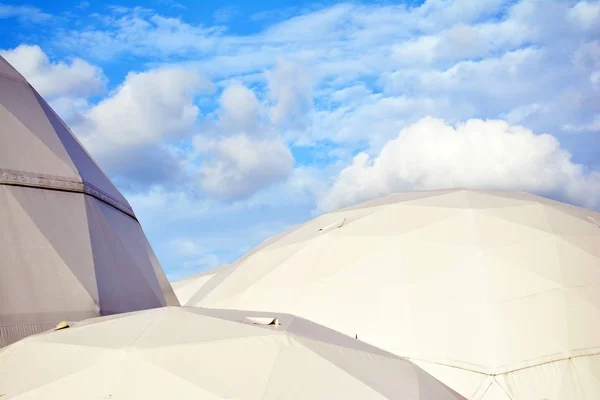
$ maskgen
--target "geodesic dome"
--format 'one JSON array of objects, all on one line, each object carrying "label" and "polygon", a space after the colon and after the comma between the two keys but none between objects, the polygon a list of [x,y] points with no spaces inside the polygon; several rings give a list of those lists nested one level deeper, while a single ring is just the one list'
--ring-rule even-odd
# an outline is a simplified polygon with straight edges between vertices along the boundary
[{"label": "geodesic dome", "polygon": [[155,309],[89,320],[61,330],[29,337],[0,351],[0,393],[14,399],[152,399],[245,399],[249,400],[338,399],[459,400],[463,398],[410,362],[359,341],[313,323],[287,314],[269,314],[241,311],[225,311],[178,307]]},{"label": "geodesic dome", "polygon": [[0,56],[0,347],[26,336],[52,327],[61,320],[77,320],[97,316],[177,304],[177,300],[129,204],[89,155],[64,123],[22,76]]},{"label": "geodesic dome", "polygon": [[499,400],[516,399],[597,399],[600,392],[600,213],[521,192],[443,190],[396,194],[323,215],[267,241],[205,284],[186,304],[220,308],[241,308],[290,312],[334,329],[411,360],[469,399]]}]

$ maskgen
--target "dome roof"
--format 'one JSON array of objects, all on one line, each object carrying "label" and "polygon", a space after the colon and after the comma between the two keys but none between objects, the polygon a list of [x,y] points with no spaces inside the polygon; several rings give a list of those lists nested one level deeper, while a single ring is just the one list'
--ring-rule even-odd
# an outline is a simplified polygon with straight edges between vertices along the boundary
[{"label": "dome roof", "polygon": [[591,399],[600,389],[600,213],[521,192],[444,190],[396,194],[323,215],[267,241],[204,285],[186,304],[220,308],[244,308],[290,312],[350,335],[398,355],[410,358],[460,393],[471,399]]},{"label": "dome roof", "polygon": [[85,321],[60,330],[27,338],[0,352],[0,393],[16,399],[133,399],[241,399],[255,400],[333,399],[461,400],[460,396],[410,362],[354,339],[292,315],[176,307],[167,307]]},{"label": "dome roof", "polygon": [[157,307],[178,302],[129,204],[101,170],[64,123],[22,76],[0,56],[0,347],[26,336],[47,329],[62,320],[76,320],[97,316]]},{"label": "dome roof", "polygon": [[230,265],[222,265],[218,267],[209,269],[176,281],[171,282],[171,285],[180,303],[184,304],[207,283],[221,272],[227,269]]}]

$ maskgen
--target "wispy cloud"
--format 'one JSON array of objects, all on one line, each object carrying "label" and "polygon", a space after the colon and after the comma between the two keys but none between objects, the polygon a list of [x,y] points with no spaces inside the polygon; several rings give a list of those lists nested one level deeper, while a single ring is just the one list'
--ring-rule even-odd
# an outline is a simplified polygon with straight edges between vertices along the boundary
[{"label": "wispy cloud", "polygon": [[37,7],[21,5],[17,6],[0,3],[0,19],[7,18],[17,18],[24,22],[41,22],[46,21],[52,18],[52,15],[44,12]]},{"label": "wispy cloud", "polygon": [[227,7],[222,7],[218,9],[213,12],[213,19],[217,24],[221,24],[229,22],[240,13],[240,9],[232,6],[225,6]]},{"label": "wispy cloud", "polygon": [[91,3],[88,1],[81,1],[75,6],[79,9],[85,9],[89,7]]}]

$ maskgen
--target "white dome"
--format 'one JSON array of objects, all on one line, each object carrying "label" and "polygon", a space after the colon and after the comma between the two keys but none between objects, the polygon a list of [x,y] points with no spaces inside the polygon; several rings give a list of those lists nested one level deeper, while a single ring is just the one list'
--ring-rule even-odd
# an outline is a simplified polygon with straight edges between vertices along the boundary
[{"label": "white dome", "polygon": [[182,279],[171,282],[171,285],[178,300],[182,304],[187,303],[195,293],[196,293],[208,282],[214,277],[226,269],[229,265],[221,265],[223,266],[216,267]]},{"label": "white dome", "polygon": [[600,390],[600,214],[595,212],[525,193],[459,190],[445,190],[397,194],[321,216],[268,241],[204,285],[187,304],[221,308],[241,308],[289,312],[312,320],[416,362],[439,379],[470,399],[591,399],[597,399]]},{"label": "white dome", "polygon": [[204,400],[228,399],[249,400],[340,399],[457,400],[464,399],[411,362],[308,321],[285,314],[265,314],[243,311],[225,311],[178,307],[155,309],[89,320],[61,330],[29,337],[0,351],[0,394],[12,399],[52,399],[75,400],[85,399]]}]

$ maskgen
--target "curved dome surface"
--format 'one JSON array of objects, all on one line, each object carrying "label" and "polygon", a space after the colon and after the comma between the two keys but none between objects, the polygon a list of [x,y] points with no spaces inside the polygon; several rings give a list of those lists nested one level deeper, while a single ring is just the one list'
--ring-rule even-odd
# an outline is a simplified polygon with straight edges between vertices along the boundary
[{"label": "curved dome surface", "polygon": [[600,213],[521,192],[445,190],[396,194],[324,215],[269,240],[204,285],[186,304],[220,308],[242,308],[289,312],[312,320],[416,362],[439,379],[470,399],[596,399],[600,389]]},{"label": "curved dome surface", "polygon": [[49,328],[62,320],[77,320],[101,315],[132,311],[178,303],[172,290],[129,204],[89,155],[64,123],[22,76],[0,56],[0,255],[0,347],[26,336]]},{"label": "curved dome surface", "polygon": [[170,399],[209,400],[224,399],[257,400],[355,399],[440,400],[459,400],[463,398],[410,362],[369,345],[303,319],[286,314],[266,314],[244,311],[226,311],[179,307],[161,308],[84,321],[69,328],[30,337],[0,351],[0,393],[12,399],[123,399]]},{"label": "curved dome surface", "polygon": [[221,265],[221,266],[207,270],[170,283],[178,300],[182,304],[187,303],[195,293],[197,293],[203,286],[220,273],[228,268],[230,265]]}]

